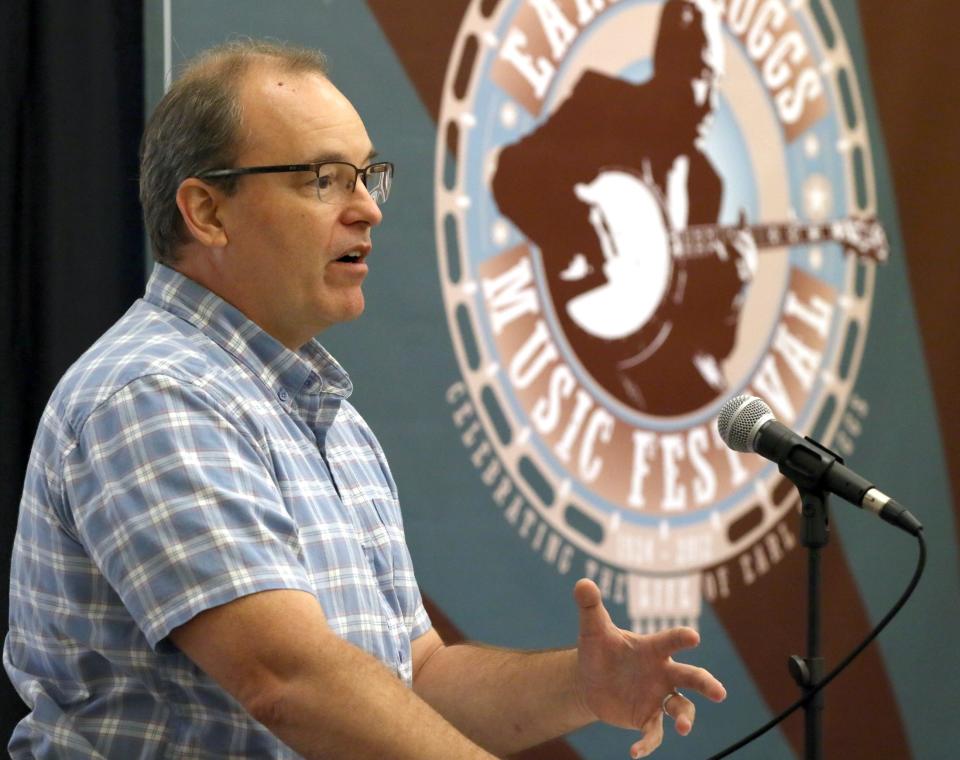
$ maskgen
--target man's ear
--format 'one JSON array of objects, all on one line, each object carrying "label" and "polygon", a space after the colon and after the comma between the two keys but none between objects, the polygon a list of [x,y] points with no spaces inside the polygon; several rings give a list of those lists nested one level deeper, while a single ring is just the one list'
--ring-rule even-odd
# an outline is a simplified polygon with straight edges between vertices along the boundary
[{"label": "man's ear", "polygon": [[219,207],[223,194],[219,189],[193,177],[183,180],[177,191],[176,201],[185,225],[191,236],[204,246],[210,248],[223,248],[228,241],[220,216]]}]

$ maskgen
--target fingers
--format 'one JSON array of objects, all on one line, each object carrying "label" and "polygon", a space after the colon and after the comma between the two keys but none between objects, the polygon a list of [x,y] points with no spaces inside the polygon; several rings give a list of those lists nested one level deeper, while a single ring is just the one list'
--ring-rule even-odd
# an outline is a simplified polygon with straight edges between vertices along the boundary
[{"label": "fingers", "polygon": [[727,247],[723,242],[724,241],[718,239],[713,243],[714,250],[719,260],[726,262],[729,258]]},{"label": "fingers", "polygon": [[[671,661],[669,677],[676,687],[696,691],[715,702],[719,702],[726,698],[726,691],[720,681],[704,668]],[[699,634],[693,629],[681,627],[660,632],[649,637],[658,655],[664,658],[670,658],[679,651],[695,647],[700,641]]]},{"label": "fingers", "polygon": [[726,697],[727,693],[721,682],[713,676],[710,672],[703,668],[674,662],[674,668],[671,674],[672,681],[677,687],[698,692],[712,701],[717,702],[723,701]]},{"label": "fingers", "polygon": [[751,234],[745,230],[741,230],[736,236],[733,241],[733,246],[737,253],[737,261],[738,275],[745,281],[752,279],[756,272],[758,261],[758,255],[756,243]]},{"label": "fingers", "polygon": [[695,718],[696,708],[694,703],[678,692],[674,692],[674,695],[667,699],[663,705],[663,710],[666,715],[674,720],[675,728],[678,734],[685,736],[689,734],[692,729]]},{"label": "fingers", "polygon": [[574,597],[579,607],[583,610],[602,603],[602,598],[601,593],[597,585],[592,581],[586,578],[582,578],[575,584],[574,591]]},{"label": "fingers", "polygon": [[641,758],[649,755],[661,745],[663,738],[663,714],[673,720],[675,729],[679,735],[686,736],[691,732],[695,720],[696,710],[695,704],[686,697],[678,692],[674,691],[663,701],[661,710],[642,727],[643,737],[631,746],[631,758]]},{"label": "fingers", "polygon": [[740,230],[733,239],[733,245],[736,251],[742,256],[748,258],[755,258],[756,244],[751,234],[744,230]]},{"label": "fingers", "polygon": [[632,758],[640,758],[648,756],[658,748],[662,742],[663,738],[663,718],[662,714],[658,712],[656,716],[643,725],[642,729],[643,733],[642,738],[631,746],[630,754]]},{"label": "fingers", "polygon": [[669,657],[679,651],[696,647],[700,641],[700,636],[694,629],[686,627],[677,627],[651,634],[648,638],[658,656]]},{"label": "fingers", "polygon": [[682,694],[675,690],[668,694],[662,703],[661,710],[642,727],[643,737],[631,746],[631,758],[637,758],[646,757],[659,747],[663,739],[663,714],[670,718],[674,721],[675,729],[679,735],[686,736],[691,732],[695,720],[696,710],[695,704]]},{"label": "fingers", "polygon": [[612,620],[602,602],[600,590],[593,581],[583,578],[577,582],[574,588],[574,598],[579,608],[580,618],[580,636],[587,636],[600,633],[612,625]]}]

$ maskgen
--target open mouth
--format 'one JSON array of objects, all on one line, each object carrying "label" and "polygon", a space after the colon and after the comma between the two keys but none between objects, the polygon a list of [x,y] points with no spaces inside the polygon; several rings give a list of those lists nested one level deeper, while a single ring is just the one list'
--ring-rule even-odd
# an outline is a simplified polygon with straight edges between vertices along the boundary
[{"label": "open mouth", "polygon": [[344,263],[358,263],[362,262],[363,258],[362,254],[358,252],[350,252],[336,259],[336,261]]}]

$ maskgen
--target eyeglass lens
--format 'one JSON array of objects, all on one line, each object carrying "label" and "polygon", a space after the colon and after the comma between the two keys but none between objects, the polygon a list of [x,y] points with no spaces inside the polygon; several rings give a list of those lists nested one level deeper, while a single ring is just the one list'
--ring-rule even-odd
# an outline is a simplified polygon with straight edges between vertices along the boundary
[{"label": "eyeglass lens", "polygon": [[[319,199],[324,202],[337,203],[348,201],[353,191],[358,169],[349,163],[330,162],[322,165],[318,168],[317,190]],[[382,205],[389,196],[392,179],[392,166],[388,163],[384,162],[371,165],[360,171],[367,191],[378,205]]]}]

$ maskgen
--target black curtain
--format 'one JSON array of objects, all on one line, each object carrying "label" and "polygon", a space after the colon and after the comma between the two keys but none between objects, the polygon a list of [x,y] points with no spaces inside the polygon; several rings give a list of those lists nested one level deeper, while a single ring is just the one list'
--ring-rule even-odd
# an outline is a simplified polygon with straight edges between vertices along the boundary
[{"label": "black curtain", "polygon": [[[6,634],[8,571],[23,478],[36,425],[52,389],[67,367],[142,293],[144,277],[143,230],[137,198],[137,147],[143,124],[143,9],[139,0],[1,0],[0,5],[0,260],[0,362],[0,577],[3,630]],[[4,748],[14,725],[27,712],[4,674],[0,674],[0,748]]]}]

